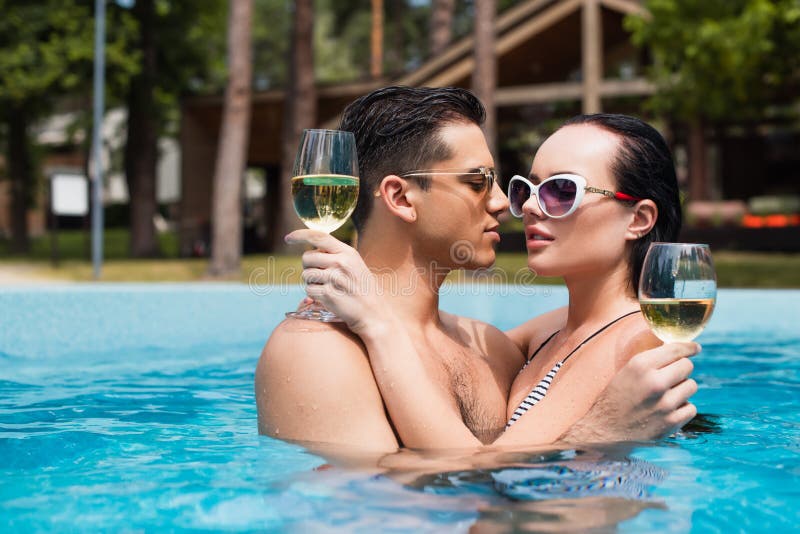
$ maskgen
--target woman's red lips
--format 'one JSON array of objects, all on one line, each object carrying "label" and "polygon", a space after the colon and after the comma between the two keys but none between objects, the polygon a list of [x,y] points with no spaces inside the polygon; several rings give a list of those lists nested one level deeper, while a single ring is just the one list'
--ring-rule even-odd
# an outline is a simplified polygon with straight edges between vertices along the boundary
[{"label": "woman's red lips", "polygon": [[553,236],[539,229],[533,228],[526,228],[526,240],[533,240],[550,241],[555,240]]},{"label": "woman's red lips", "polygon": [[555,239],[549,234],[541,230],[534,228],[526,228],[526,246],[529,248],[538,248],[546,246]]}]

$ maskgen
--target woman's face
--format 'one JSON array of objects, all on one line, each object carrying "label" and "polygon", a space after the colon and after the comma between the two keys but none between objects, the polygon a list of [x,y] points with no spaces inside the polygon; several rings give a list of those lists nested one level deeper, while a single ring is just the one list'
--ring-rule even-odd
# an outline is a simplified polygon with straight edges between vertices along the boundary
[{"label": "woman's face", "polygon": [[[535,198],[531,197],[523,206],[523,216],[528,254],[528,266],[535,273],[542,276],[570,276],[607,273],[609,269],[627,269],[626,232],[633,215],[628,205],[600,194],[586,192],[578,208],[568,217],[557,219],[550,218],[542,212]],[[564,173],[577,174],[585,178],[588,186],[614,191],[619,190],[610,168],[619,147],[619,136],[592,125],[583,124],[563,127],[548,138],[536,152],[529,179],[537,185],[551,176]]]}]

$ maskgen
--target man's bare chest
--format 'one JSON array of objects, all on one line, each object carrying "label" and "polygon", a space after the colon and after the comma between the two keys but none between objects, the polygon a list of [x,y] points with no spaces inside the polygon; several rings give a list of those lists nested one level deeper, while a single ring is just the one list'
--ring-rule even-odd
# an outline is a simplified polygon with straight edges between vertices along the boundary
[{"label": "man's bare chest", "polygon": [[491,442],[503,431],[506,421],[507,396],[510,385],[498,378],[488,362],[482,355],[468,347],[455,344],[442,343],[435,347],[426,347],[422,353],[426,354],[426,366],[434,379],[450,393],[461,414],[463,422],[478,438],[485,442]]}]

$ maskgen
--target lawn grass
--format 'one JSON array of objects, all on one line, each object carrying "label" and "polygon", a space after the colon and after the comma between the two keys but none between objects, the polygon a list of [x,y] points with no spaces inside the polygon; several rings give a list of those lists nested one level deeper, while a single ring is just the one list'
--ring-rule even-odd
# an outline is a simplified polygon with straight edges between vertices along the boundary
[{"label": "lawn grass", "polygon": [[[164,259],[148,260],[127,259],[127,244],[128,234],[126,230],[112,229],[105,232],[106,245],[101,280],[109,282],[153,282],[157,281],[176,282],[208,280],[207,274],[208,260],[200,258],[177,258],[177,237],[173,234],[162,234],[159,238]],[[719,287],[782,288],[800,288],[800,254],[754,253],[714,251]],[[0,267],[13,270],[17,268],[34,277],[70,281],[91,281],[93,274],[91,262],[87,259],[88,245],[82,232],[64,232],[59,235],[62,260],[57,268],[50,266],[49,238],[34,239],[31,256],[8,256],[6,243],[0,242]],[[281,256],[251,255],[243,257],[240,272],[227,280],[260,285],[291,284],[300,283],[301,257],[297,254]],[[510,283],[561,284],[562,279],[538,277],[528,271],[525,253],[499,253],[492,274],[452,273],[450,279],[455,282],[469,277],[490,282]]]}]

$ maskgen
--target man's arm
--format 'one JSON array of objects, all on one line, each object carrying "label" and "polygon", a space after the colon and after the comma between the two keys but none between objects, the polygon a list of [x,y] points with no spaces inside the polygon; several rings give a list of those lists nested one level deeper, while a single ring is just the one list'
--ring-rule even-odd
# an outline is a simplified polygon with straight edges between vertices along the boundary
[{"label": "man's arm", "polygon": [[387,419],[383,403],[361,343],[343,327],[290,318],[280,324],[272,334],[263,351],[256,370],[255,389],[258,411],[258,432],[282,439],[345,445],[365,450],[394,451],[398,446],[394,433]]}]

